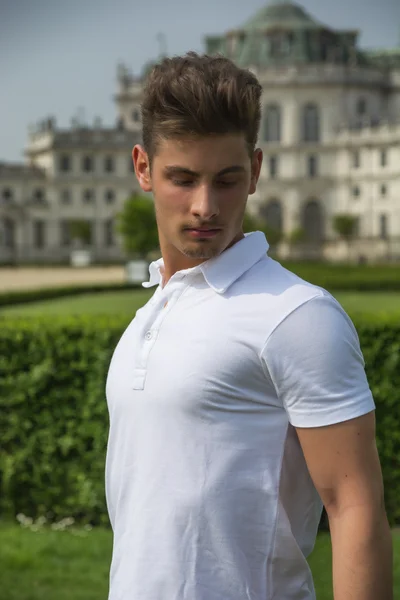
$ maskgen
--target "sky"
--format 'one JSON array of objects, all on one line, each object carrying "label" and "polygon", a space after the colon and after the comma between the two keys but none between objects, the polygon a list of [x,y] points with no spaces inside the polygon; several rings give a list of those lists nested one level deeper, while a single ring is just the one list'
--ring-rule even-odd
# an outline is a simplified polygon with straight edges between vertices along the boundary
[{"label": "sky", "polygon": [[[90,125],[98,115],[105,126],[113,126],[117,118],[113,99],[116,89],[116,69],[118,63],[122,62],[138,75],[146,62],[158,58],[161,49],[159,35],[164,34],[168,55],[182,54],[190,50],[205,51],[204,36],[210,34],[220,34],[243,24],[270,0],[113,0],[0,0],[0,161],[21,162],[27,139],[28,125],[54,115],[59,127],[69,127],[71,119],[79,111]],[[359,29],[361,48],[390,48],[400,44],[400,0],[300,0],[300,4],[315,18],[336,29]]]}]

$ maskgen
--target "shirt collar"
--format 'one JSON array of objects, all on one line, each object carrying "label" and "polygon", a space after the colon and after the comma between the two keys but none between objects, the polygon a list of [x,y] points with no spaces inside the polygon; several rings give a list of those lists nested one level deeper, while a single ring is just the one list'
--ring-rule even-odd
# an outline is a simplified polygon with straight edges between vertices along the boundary
[{"label": "shirt collar", "polygon": [[[180,272],[183,273],[192,273],[201,271],[206,281],[211,288],[218,293],[222,294],[226,292],[228,288],[266,254],[269,248],[269,245],[263,232],[257,231],[250,233],[246,233],[244,238],[239,241],[216,257],[208,260],[198,266]],[[149,269],[150,278],[148,282],[143,282],[141,286],[148,288],[161,283],[162,279],[162,275],[161,270],[163,266],[163,259],[161,258],[150,264]]]}]

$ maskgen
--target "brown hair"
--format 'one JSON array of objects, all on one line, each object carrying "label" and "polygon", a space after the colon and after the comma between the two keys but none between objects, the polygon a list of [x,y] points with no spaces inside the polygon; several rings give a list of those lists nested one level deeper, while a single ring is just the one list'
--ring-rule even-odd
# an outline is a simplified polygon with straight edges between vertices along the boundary
[{"label": "brown hair", "polygon": [[184,56],[165,58],[150,71],[145,85],[142,106],[142,123],[143,145],[150,158],[154,156],[158,140],[164,138],[196,137],[232,133],[244,133],[250,156],[254,150],[257,141],[261,112],[260,100],[262,89],[257,79],[250,71],[238,68],[232,61],[221,56],[214,57],[190,52]]}]

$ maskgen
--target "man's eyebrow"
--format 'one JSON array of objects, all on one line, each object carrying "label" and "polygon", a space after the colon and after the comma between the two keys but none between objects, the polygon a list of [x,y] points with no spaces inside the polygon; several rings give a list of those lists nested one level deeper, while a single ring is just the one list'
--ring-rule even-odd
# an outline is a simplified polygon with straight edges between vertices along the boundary
[{"label": "man's eyebrow", "polygon": [[[189,169],[178,165],[169,165],[171,166],[166,166],[164,170],[167,175],[176,174],[188,175],[194,177],[199,177],[200,174]],[[231,173],[241,173],[245,172],[245,167],[238,165],[234,165],[223,169],[216,174],[216,177]]]},{"label": "man's eyebrow", "polygon": [[241,173],[245,172],[245,168],[242,166],[238,165],[234,165],[221,170],[218,174],[217,172],[217,176],[221,176],[230,173]]},{"label": "man's eyebrow", "polygon": [[184,174],[196,177],[200,176],[199,175],[199,174],[187,168],[181,166],[175,165],[165,166],[164,172],[167,174]]}]

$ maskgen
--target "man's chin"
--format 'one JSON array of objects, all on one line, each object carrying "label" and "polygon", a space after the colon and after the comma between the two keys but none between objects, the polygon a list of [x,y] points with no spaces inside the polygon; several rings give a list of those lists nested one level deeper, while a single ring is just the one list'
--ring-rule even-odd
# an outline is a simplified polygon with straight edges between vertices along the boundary
[{"label": "man's chin", "polygon": [[207,246],[200,247],[192,247],[184,246],[181,251],[184,255],[189,258],[196,259],[200,259],[207,260],[215,257],[221,254],[222,250],[218,247],[214,246],[205,247]]}]

